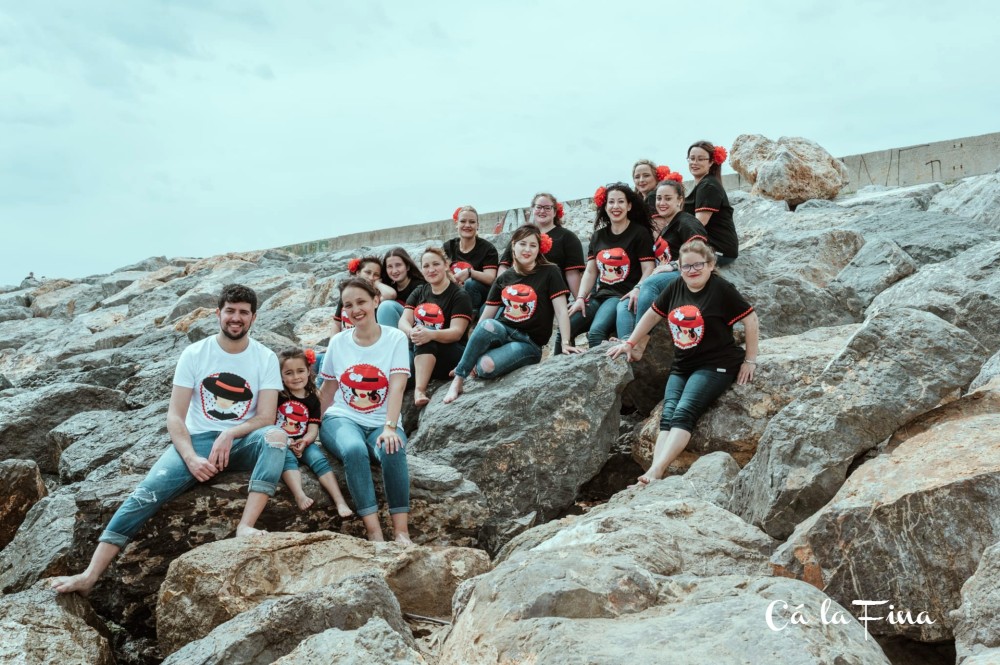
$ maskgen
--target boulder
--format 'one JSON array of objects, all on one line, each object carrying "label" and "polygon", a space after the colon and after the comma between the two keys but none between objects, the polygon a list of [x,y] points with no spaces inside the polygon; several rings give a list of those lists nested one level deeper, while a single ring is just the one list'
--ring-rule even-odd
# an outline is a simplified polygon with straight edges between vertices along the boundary
[{"label": "boulder", "polygon": [[[834,328],[820,328],[798,335],[761,340],[754,383],[742,386],[733,384],[701,418],[685,451],[671,466],[671,473],[684,472],[698,457],[718,451],[729,453],[741,466],[746,465],[755,452],[759,439],[772,418],[819,377],[830,360],[840,352],[849,338],[860,326],[851,325]],[[646,470],[650,466],[662,408],[662,401],[641,425],[632,449],[632,458]]]},{"label": "boulder", "polygon": [[[155,279],[145,278],[141,278],[132,282],[120,290],[112,294],[105,297],[100,303],[100,307],[111,307],[128,306],[138,297],[151,292],[163,286],[163,282]],[[139,313],[128,307],[129,313],[132,315]]]},{"label": "boulder", "polygon": [[150,272],[145,270],[120,270],[98,280],[97,284],[101,287],[104,297],[111,296],[121,291],[140,279],[148,278]]},{"label": "boulder", "polygon": [[831,499],[843,483],[852,462],[910,420],[933,408],[951,393],[967,384],[981,365],[986,351],[966,332],[929,313],[911,309],[889,309],[869,317],[815,381],[771,419],[760,438],[755,456],[742,470],[729,508],[776,538],[787,538],[795,527]]},{"label": "boulder", "polygon": [[276,665],[325,665],[332,663],[347,665],[422,665],[427,661],[396,631],[381,618],[374,618],[356,631],[348,631],[332,628],[302,641],[295,650],[275,662]]},{"label": "boulder", "polygon": [[1000,169],[992,173],[963,179],[934,196],[929,205],[929,210],[949,213],[980,222],[1000,231]]},{"label": "boulder", "polygon": [[730,166],[752,184],[751,194],[787,202],[792,207],[811,199],[832,199],[849,183],[848,170],[841,160],[835,158],[815,142],[799,137],[783,137],[773,141],[761,135],[742,134],[734,140],[730,155]]},{"label": "boulder", "polygon": [[53,319],[37,317],[22,320],[18,319],[12,319],[0,322],[0,349],[16,349],[30,342],[41,339],[48,339],[66,333],[65,322]]},{"label": "boulder", "polygon": [[161,647],[166,654],[210,632],[217,626],[267,600],[298,594],[363,573],[373,573],[383,577],[398,600],[402,611],[430,617],[450,617],[452,595],[460,582],[489,570],[489,559],[483,551],[463,548],[406,547],[395,543],[373,543],[340,534],[323,532],[308,534],[272,534],[256,539],[229,539],[202,546],[175,559],[160,589],[157,607],[157,633]]},{"label": "boulder", "polygon": [[854,316],[860,316],[876,296],[894,284],[916,272],[919,266],[896,242],[886,239],[879,239],[865,244],[854,257],[840,272],[830,284],[830,290],[840,300],[846,303]]},{"label": "boulder", "polygon": [[968,415],[949,404],[951,416],[902,442],[889,454],[879,456],[859,466],[832,500],[799,526],[772,559],[777,574],[794,576],[815,585],[844,605],[854,599],[889,600],[897,610],[910,611],[913,619],[924,611],[934,623],[869,622],[868,631],[877,635],[899,635],[926,642],[952,640],[955,623],[948,613],[960,606],[962,585],[972,576],[983,552],[1000,538],[1000,412]]},{"label": "boulder", "polygon": [[76,594],[58,594],[49,587],[49,582],[45,580],[20,593],[4,596],[0,608],[0,625],[3,631],[3,638],[0,642],[0,662],[12,665],[33,665],[45,663],[59,663],[87,665],[114,665],[115,659],[109,642],[107,629],[85,599]]},{"label": "boulder", "polygon": [[328,338],[332,330],[331,326],[336,312],[336,307],[317,307],[303,314],[297,321],[293,332],[296,338],[300,339],[304,346],[318,349],[320,342]]},{"label": "boulder", "polygon": [[1000,350],[983,365],[979,373],[970,385],[969,390],[973,391],[985,386],[998,376],[1000,376]]},{"label": "boulder", "polygon": [[973,657],[985,657],[991,652],[994,657],[1000,654],[1000,540],[984,551],[975,573],[966,581],[961,590],[961,606],[953,612],[950,618],[953,622],[958,664],[974,663]]},{"label": "boulder", "polygon": [[622,395],[622,405],[627,409],[631,408],[641,413],[648,413],[663,396],[674,354],[674,345],[666,323],[656,325],[650,335],[650,339],[643,356],[639,361],[632,363],[633,380],[627,384]]},{"label": "boulder", "polygon": [[39,500],[28,512],[13,538],[0,553],[0,592],[5,594],[25,590],[43,577],[69,574],[77,571],[72,569],[71,555],[73,544],[76,505],[70,491],[60,490]]},{"label": "boulder", "polygon": [[46,496],[47,492],[36,463],[30,460],[12,459],[0,461],[0,487],[4,488],[3,494],[0,498],[0,551],[10,543],[28,512],[39,500]]},{"label": "boulder", "polygon": [[48,432],[63,421],[79,412],[93,410],[125,410],[124,393],[106,388],[80,384],[66,383],[24,392],[12,398],[0,401],[0,459],[8,458],[31,459],[37,461],[42,473],[57,473],[61,449],[47,438]]},{"label": "boulder", "polygon": [[995,312],[1000,308],[1000,242],[988,242],[960,254],[952,259],[924,267],[914,275],[884,291],[875,298],[868,309],[868,314],[895,307],[906,307],[928,311],[970,333],[992,353],[1000,349],[1000,328],[996,324]]},{"label": "boulder", "polygon": [[465,393],[450,405],[443,404],[437,393],[421,416],[421,421],[433,423],[433,427],[420,427],[410,441],[410,449],[427,459],[454,467],[484,491],[491,515],[512,519],[536,511],[547,520],[573,504],[579,488],[603,467],[618,431],[621,392],[633,375],[627,362],[606,358],[605,349],[596,349],[579,356],[559,356],[490,381],[468,380]]},{"label": "boulder", "polygon": [[863,187],[852,194],[839,198],[837,204],[842,208],[869,207],[882,207],[898,209],[921,210],[928,210],[932,199],[945,188],[941,183],[926,183],[903,187],[892,187],[873,185]]},{"label": "boulder", "polygon": [[[165,655],[164,665],[221,665],[232,663],[268,665],[294,651],[304,639],[321,634],[328,630],[351,631],[362,628],[374,619],[387,629],[384,636],[411,649],[413,642],[401,614],[399,605],[383,578],[374,573],[360,573],[288,596],[266,600],[222,623],[202,637],[186,636],[183,626],[166,625],[167,634],[160,633],[161,652]],[[324,663],[339,662],[328,658]]]},{"label": "boulder", "polygon": [[8,305],[6,306],[0,306],[0,323],[8,321],[17,321],[32,318],[33,314],[29,308],[16,305]]},{"label": "boulder", "polygon": [[70,319],[79,314],[90,311],[103,299],[104,295],[100,286],[83,283],[67,283],[48,291],[44,286],[32,293],[31,308],[36,317],[48,317],[66,319]]}]

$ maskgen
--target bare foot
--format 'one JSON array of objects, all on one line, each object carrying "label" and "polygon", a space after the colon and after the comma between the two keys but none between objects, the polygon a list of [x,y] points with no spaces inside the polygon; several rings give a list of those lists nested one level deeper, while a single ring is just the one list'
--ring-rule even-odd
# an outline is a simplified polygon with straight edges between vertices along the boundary
[{"label": "bare foot", "polygon": [[310,508],[314,504],[314,500],[308,496],[303,493],[302,495],[296,496],[296,502],[300,510],[304,511]]},{"label": "bare foot", "polygon": [[661,479],[654,476],[651,471],[648,471],[642,475],[638,477],[637,482],[638,483],[628,486],[629,489],[638,488],[642,488],[647,486],[651,483]]},{"label": "bare foot", "polygon": [[396,533],[394,537],[394,541],[406,545],[413,545],[413,543],[408,534],[409,533]]},{"label": "bare foot", "polygon": [[414,394],[414,405],[419,408],[424,406],[429,403],[430,400],[425,391],[417,389],[415,389]]},{"label": "bare foot", "polygon": [[77,593],[83,597],[87,597],[95,584],[97,580],[92,580],[84,573],[75,575],[58,577],[51,579],[50,586],[59,593]]},{"label": "bare foot", "polygon": [[462,377],[456,376],[453,381],[443,401],[446,404],[453,402],[461,395],[463,387],[464,381]]},{"label": "bare foot", "polygon": [[350,507],[346,503],[342,502],[336,504],[337,511],[340,517],[345,518],[350,517],[354,514]]},{"label": "bare foot", "polygon": [[265,534],[268,532],[246,525],[241,524],[237,527],[236,534],[236,538],[248,538],[257,537]]}]

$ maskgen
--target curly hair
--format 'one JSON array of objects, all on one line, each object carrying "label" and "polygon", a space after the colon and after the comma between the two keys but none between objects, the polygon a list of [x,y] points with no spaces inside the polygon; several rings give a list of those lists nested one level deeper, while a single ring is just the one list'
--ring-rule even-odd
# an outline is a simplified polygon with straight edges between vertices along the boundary
[{"label": "curly hair", "polygon": [[[614,191],[622,192],[631,206],[627,214],[628,220],[648,229],[651,234],[655,232],[651,218],[643,197],[622,181],[607,185],[605,189],[607,195]],[[611,223],[607,213],[606,204],[598,208],[594,223],[595,232]]]}]

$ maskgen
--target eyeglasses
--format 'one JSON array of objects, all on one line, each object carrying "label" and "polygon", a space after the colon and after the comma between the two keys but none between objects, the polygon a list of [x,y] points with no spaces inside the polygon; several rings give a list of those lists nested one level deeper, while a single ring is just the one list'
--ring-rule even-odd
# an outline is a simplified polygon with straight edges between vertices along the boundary
[{"label": "eyeglasses", "polygon": [[707,262],[704,261],[691,264],[684,264],[680,266],[680,271],[687,273],[694,271],[701,271],[706,266]]},{"label": "eyeglasses", "polygon": [[534,205],[534,210],[539,212],[544,211],[552,211],[555,207],[551,205]]},{"label": "eyeglasses", "polygon": [[688,157],[687,160],[689,162],[700,162],[709,161],[710,157]]}]

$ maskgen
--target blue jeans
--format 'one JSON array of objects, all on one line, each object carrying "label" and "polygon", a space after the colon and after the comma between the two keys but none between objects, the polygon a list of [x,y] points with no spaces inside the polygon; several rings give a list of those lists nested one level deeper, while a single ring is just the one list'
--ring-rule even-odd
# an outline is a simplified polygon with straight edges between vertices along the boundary
[{"label": "blue jeans", "polygon": [[[521,367],[537,363],[541,360],[542,350],[527,334],[510,327],[495,319],[487,319],[479,322],[470,337],[460,360],[454,371],[457,377],[467,378],[474,367],[478,377],[485,379],[498,378]],[[490,370],[483,369],[482,361],[487,355],[492,360],[494,367]]]},{"label": "blue jeans", "polygon": [[[154,515],[163,504],[198,484],[172,444],[160,457],[144,479],[117,510],[98,540],[123,548],[148,519]],[[287,435],[279,428],[267,425],[232,443],[227,471],[252,471],[248,490],[273,496],[281,474],[287,448]],[[195,454],[208,458],[219,432],[202,432],[191,436]],[[268,441],[267,436],[271,431],[281,434],[270,437],[281,441]]]},{"label": "blue jeans", "polygon": [[331,472],[332,469],[326,456],[323,452],[321,446],[314,443],[307,446],[303,449],[301,458],[296,458],[293,452],[289,448],[286,452],[283,468],[283,471],[298,470],[301,463],[306,465],[319,477]]},{"label": "blue jeans", "polygon": [[394,300],[389,301],[384,301],[380,303],[376,313],[376,319],[378,323],[392,328],[396,328],[404,310],[404,306]]},{"label": "blue jeans", "polygon": [[725,266],[732,263],[737,259],[734,257],[728,257],[721,254],[717,254],[717,266]]},{"label": "blue jeans", "polygon": [[714,369],[698,369],[687,376],[670,373],[665,390],[663,407],[659,427],[660,431],[668,431],[674,428],[693,432],[696,422],[714,402],[737,379],[735,374],[719,372]]},{"label": "blue jeans", "polygon": [[403,447],[390,455],[382,448],[375,445],[383,427],[364,427],[345,417],[325,416],[320,429],[320,439],[324,447],[343,463],[349,491],[353,499],[357,514],[363,517],[377,512],[377,503],[371,469],[371,462],[377,462],[381,466],[386,497],[391,514],[409,512],[409,476],[405,450],[407,439],[402,429],[396,430],[403,442]]},{"label": "blue jeans", "polygon": [[[618,296],[613,295],[599,300],[593,296],[586,304],[585,311],[586,317],[579,313],[574,314],[570,319],[571,334],[574,338],[586,331],[589,347],[594,348],[614,335],[625,340],[635,328],[636,314],[628,310],[628,299],[620,300]],[[557,342],[557,348],[560,352],[561,338]]]},{"label": "blue jeans", "polygon": [[319,388],[323,385],[324,380],[320,374],[320,371],[322,367],[325,356],[325,352],[316,353],[316,362],[311,368],[315,378],[316,387]]},{"label": "blue jeans", "polygon": [[[673,271],[653,274],[647,277],[641,284],[637,303],[636,320],[639,320],[651,306],[661,292],[680,276],[678,269]],[[624,340],[626,338],[620,335]]]},{"label": "blue jeans", "polygon": [[470,277],[465,282],[463,287],[469,295],[472,302],[472,308],[475,313],[480,313],[484,305],[491,287],[481,283]]}]

